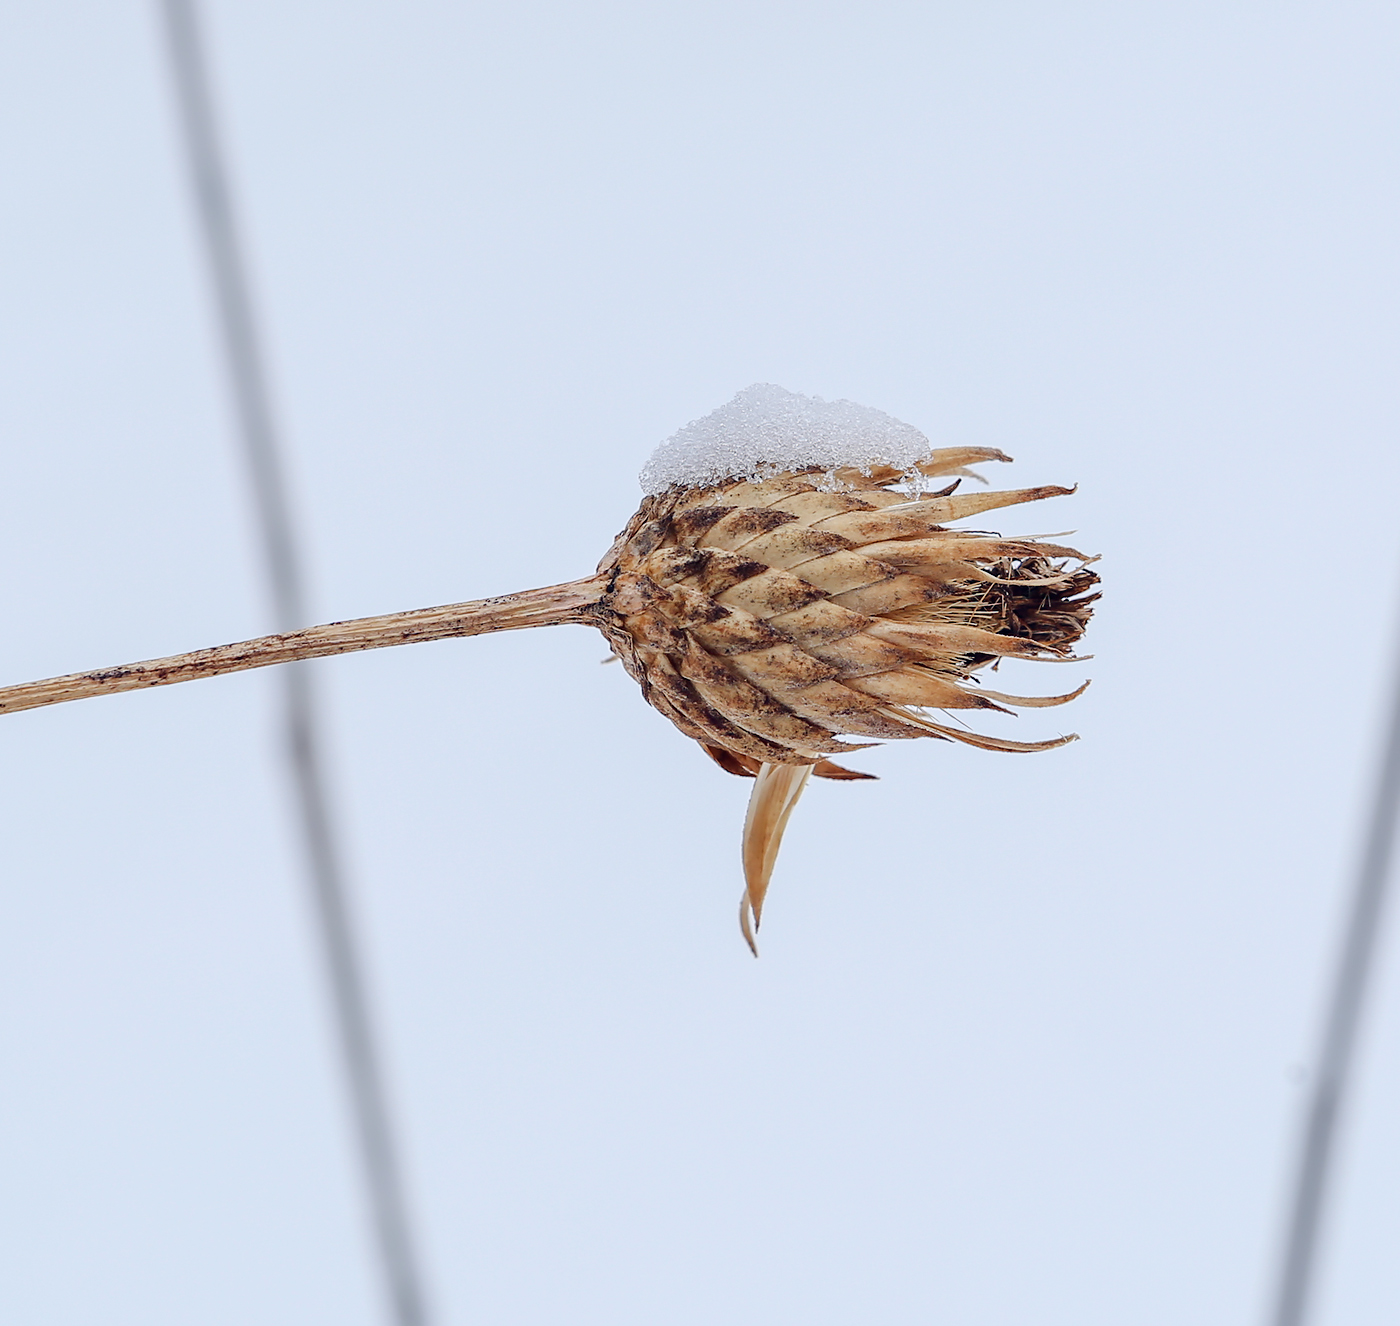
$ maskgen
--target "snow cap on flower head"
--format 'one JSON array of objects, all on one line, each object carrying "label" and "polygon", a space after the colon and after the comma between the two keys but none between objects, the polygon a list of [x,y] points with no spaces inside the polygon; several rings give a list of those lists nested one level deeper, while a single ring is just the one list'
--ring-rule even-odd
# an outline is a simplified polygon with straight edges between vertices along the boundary
[{"label": "snow cap on flower head", "polygon": [[659,494],[673,485],[705,488],[730,479],[755,479],[766,473],[792,472],[817,467],[827,471],[847,467],[864,470],[875,464],[910,472],[932,454],[929,439],[917,429],[881,411],[846,400],[829,401],[764,383],[751,385],[715,411],[686,425],[657,448],[640,473],[641,486],[646,494]]}]

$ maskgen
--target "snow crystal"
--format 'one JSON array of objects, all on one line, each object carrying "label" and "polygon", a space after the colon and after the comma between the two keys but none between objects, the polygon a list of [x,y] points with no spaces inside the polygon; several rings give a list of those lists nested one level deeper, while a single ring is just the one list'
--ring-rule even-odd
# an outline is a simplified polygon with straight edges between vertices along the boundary
[{"label": "snow crystal", "polygon": [[931,443],[919,430],[880,411],[846,400],[826,401],[819,397],[794,393],[772,384],[755,384],[738,393],[729,403],[679,430],[657,448],[640,473],[641,486],[647,494],[658,494],[673,484],[708,487],[730,479],[757,479],[765,475],[815,466],[831,471],[840,466],[867,469],[874,464],[887,465],[913,475],[915,466],[931,453]]}]

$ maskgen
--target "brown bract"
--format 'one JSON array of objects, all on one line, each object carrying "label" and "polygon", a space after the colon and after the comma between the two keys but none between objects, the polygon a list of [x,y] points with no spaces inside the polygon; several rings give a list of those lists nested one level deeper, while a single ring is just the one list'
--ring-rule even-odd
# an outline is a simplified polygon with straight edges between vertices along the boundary
[{"label": "brown bract", "polygon": [[[1018,697],[980,687],[974,674],[1004,658],[1065,660],[1084,630],[1099,581],[1084,554],[1063,545],[946,527],[992,510],[1071,493],[1063,486],[959,494],[957,481],[939,493],[913,498],[889,487],[906,476],[877,466],[873,470],[801,471],[702,489],[677,487],[646,499],[598,568],[611,579],[596,620],[648,701],[730,773],[757,778],[746,827],[741,922],[751,947],[783,827],[807,777],[865,778],[828,759],[874,740],[935,737],[998,751],[1043,751],[1076,738],[1019,743],[930,718],[924,710],[1039,708],[1066,703],[1084,689],[1053,697]],[[960,448],[935,451],[921,469],[927,477],[967,474],[971,463],[1008,460],[999,450]]]}]

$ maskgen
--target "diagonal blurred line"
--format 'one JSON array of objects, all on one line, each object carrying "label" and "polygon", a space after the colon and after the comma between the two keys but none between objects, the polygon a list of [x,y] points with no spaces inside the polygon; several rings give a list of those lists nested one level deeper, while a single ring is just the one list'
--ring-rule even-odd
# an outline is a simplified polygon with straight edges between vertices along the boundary
[{"label": "diagonal blurred line", "polygon": [[1400,807],[1400,653],[1396,653],[1391,714],[1321,1038],[1316,1074],[1300,1140],[1290,1207],[1270,1326],[1303,1326],[1309,1320],[1320,1244],[1336,1167],[1337,1136],[1349,1103],[1358,1030],[1372,989],[1379,935],[1385,916]]},{"label": "diagonal blurred line", "polygon": [[[339,852],[330,813],[312,674],[304,662],[282,668],[287,746],[311,884],[392,1320],[398,1326],[424,1326],[427,1316],[417,1254],[409,1226],[402,1179]],[[161,0],[189,168],[210,271],[234,404],[253,489],[278,632],[307,625],[304,580],[250,288],[214,106],[196,0]]]}]

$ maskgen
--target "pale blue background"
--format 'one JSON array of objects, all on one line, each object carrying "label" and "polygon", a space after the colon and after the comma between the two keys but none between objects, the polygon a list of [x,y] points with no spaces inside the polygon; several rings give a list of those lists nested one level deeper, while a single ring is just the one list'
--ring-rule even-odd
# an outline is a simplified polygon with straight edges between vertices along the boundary
[{"label": "pale blue background", "polygon": [[[453,601],[587,574],[636,503],[635,473],[654,443],[756,379],[881,407],[947,442],[1000,446],[1019,458],[1012,482],[1081,482],[1080,496],[1001,523],[1021,533],[1078,529],[1108,582],[1088,668],[1026,669],[1010,679],[1040,690],[1095,677],[1074,709],[1019,718],[1015,736],[1083,732],[1071,749],[1023,758],[923,742],[868,754],[879,784],[815,786],[793,820],[754,964],[736,934],[737,840],[747,785],[724,776],[644,705],[596,635],[577,628],[440,644],[325,662],[336,776],[434,1299],[443,1324],[1239,1326],[1262,1313],[1306,1065],[1368,778],[1400,583],[1396,226],[1400,11],[1383,3],[409,3],[215,0],[211,32],[322,620]],[[375,1323],[381,1314],[277,750],[271,675],[249,675],[8,717],[0,728],[0,1305],[12,1323]],[[131,0],[13,0],[0,14],[1,681],[15,681],[247,637],[269,622],[189,211],[155,6]],[[1368,1034],[1319,1323],[1385,1326],[1400,1318],[1400,960],[1391,960]]]}]

